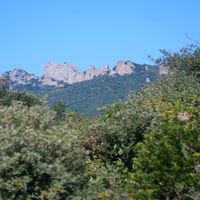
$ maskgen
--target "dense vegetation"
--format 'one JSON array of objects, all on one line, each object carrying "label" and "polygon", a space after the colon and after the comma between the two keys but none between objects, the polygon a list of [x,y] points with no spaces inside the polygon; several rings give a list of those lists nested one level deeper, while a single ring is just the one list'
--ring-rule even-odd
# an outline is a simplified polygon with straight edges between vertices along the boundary
[{"label": "dense vegetation", "polygon": [[[130,93],[126,102],[116,103],[104,107],[102,114],[98,117],[81,117],[77,112],[65,112],[65,106],[60,102],[54,107],[54,111],[50,110],[46,104],[39,101],[35,103],[36,96],[27,105],[23,97],[28,94],[20,94],[20,98],[10,98],[4,82],[1,82],[0,98],[5,100],[0,102],[0,200],[61,200],[72,199],[79,200],[83,199],[94,200],[124,200],[156,200],[187,200],[200,199],[200,84],[197,70],[190,65],[190,70],[188,70],[188,60],[182,63],[183,68],[173,69],[171,75],[158,79],[154,84],[144,87],[140,90]],[[195,64],[199,62],[200,56],[198,46],[192,51],[171,55],[170,59],[181,61],[190,53]],[[7,97],[10,105],[4,105]]]},{"label": "dense vegetation", "polygon": [[25,91],[37,94],[43,95],[48,101],[50,107],[54,107],[57,101],[61,101],[65,103],[68,111],[74,111],[78,112],[82,115],[96,115],[100,113],[99,110],[102,106],[118,101],[125,101],[127,98],[129,92],[137,90],[146,84],[146,77],[151,78],[149,79],[153,82],[158,75],[158,67],[154,66],[149,66],[148,72],[145,68],[146,65],[141,65],[135,64],[136,70],[134,74],[122,76],[111,77],[106,75],[87,81],[70,85],[66,85],[64,88],[48,87],[33,86],[33,84],[27,85],[23,85],[16,87],[17,91]]},{"label": "dense vegetation", "polygon": [[26,92],[22,92],[8,91],[9,85],[7,80],[3,78],[1,78],[0,81],[0,105],[6,106],[10,106],[11,105],[13,101],[19,101],[23,103],[23,105],[25,105],[29,107],[35,105],[39,104],[42,105],[43,100],[38,97],[35,95],[30,94]]}]

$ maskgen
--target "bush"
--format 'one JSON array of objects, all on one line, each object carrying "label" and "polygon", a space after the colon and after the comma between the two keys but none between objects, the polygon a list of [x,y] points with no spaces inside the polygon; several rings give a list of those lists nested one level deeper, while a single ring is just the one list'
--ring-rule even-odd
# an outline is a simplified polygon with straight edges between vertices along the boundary
[{"label": "bush", "polygon": [[177,73],[183,72],[187,74],[188,75],[193,75],[199,78],[200,76],[200,46],[197,44],[190,44],[192,45],[188,45],[180,50],[179,52],[172,53],[165,50],[161,50],[162,56],[157,61],[157,63],[162,64],[172,71],[175,72],[179,72]]},{"label": "bush", "polygon": [[127,101],[124,103],[116,103],[111,105],[104,108],[104,111],[98,122],[92,126],[92,137],[98,139],[95,145],[92,145],[93,153],[96,154],[100,153],[104,159],[108,161],[113,162],[120,160],[124,163],[125,167],[130,171],[132,171],[132,160],[137,154],[137,150],[135,147],[139,142],[143,141],[145,133],[152,129],[155,125],[159,124],[160,118],[158,111],[160,108],[160,112],[166,108],[161,105],[157,104],[161,100],[166,103],[172,101],[175,99],[181,99],[185,100],[186,96],[182,97],[177,95],[185,92],[190,89],[191,94],[195,94],[195,90],[198,96],[199,92],[198,87],[190,87],[194,84],[196,84],[195,79],[191,82],[191,77],[172,75],[174,76],[168,77],[164,77],[151,86],[145,87],[139,91],[130,94]]},{"label": "bush", "polygon": [[[194,86],[191,82],[190,87],[185,87],[183,91],[176,90],[176,94],[172,89],[173,93],[165,99],[165,95],[155,98],[147,102],[159,114],[159,122],[150,132],[145,134],[144,142],[137,145],[138,153],[137,158],[134,158],[133,165],[135,171],[132,175],[132,180],[134,183],[132,187],[134,192],[134,198],[139,199],[180,199],[187,200],[198,199],[200,184],[200,144],[199,146],[200,138],[200,88],[197,82]],[[189,84],[187,78],[181,86]]]},{"label": "bush", "polygon": [[[200,85],[194,77],[180,76],[175,74],[169,77],[164,77],[160,79],[154,84],[143,89],[135,93],[130,94],[127,102],[123,104],[121,103],[117,103],[106,107],[103,114],[100,119],[93,123],[93,125],[89,127],[90,137],[86,142],[86,146],[92,161],[101,160],[105,169],[109,166],[108,170],[114,171],[116,175],[117,181],[111,181],[113,176],[111,172],[104,170],[104,173],[108,173],[106,180],[110,183],[110,187],[115,194],[116,190],[126,192],[128,191],[129,195],[135,195],[135,199],[153,199],[159,197],[157,196],[151,197],[152,194],[146,193],[142,190],[144,182],[142,182],[143,178],[147,176],[146,170],[149,166],[145,163],[145,159],[151,159],[151,153],[154,148],[157,149],[156,155],[152,155],[155,160],[149,161],[150,165],[153,162],[161,162],[160,166],[164,165],[166,160],[160,161],[158,160],[165,154],[172,157],[172,155],[168,155],[163,149],[165,145],[160,142],[158,137],[151,135],[158,130],[164,134],[159,138],[171,146],[172,151],[177,148],[174,144],[170,145],[170,141],[167,138],[171,138],[171,132],[165,132],[165,126],[171,127],[171,130],[176,130],[177,126],[176,122],[178,114],[183,114],[189,112],[198,112],[198,108],[200,104]],[[166,189],[166,193],[159,187],[159,183],[155,183],[156,187],[162,192],[158,193],[164,195],[157,199],[165,199],[170,191],[175,187],[163,181],[162,186]],[[163,177],[167,177],[162,168],[152,169],[152,173],[163,175]],[[141,142],[144,142],[143,148],[147,148],[146,150],[149,154],[142,155],[140,147],[138,147]],[[175,151],[174,159],[176,158],[178,163],[179,156],[183,156]],[[151,185],[156,177],[149,176],[149,178],[152,182],[145,184]],[[101,180],[101,174],[98,175],[98,180]],[[147,140],[148,137],[154,138],[151,140]],[[185,194],[189,194],[189,191],[185,191]],[[174,174],[174,181],[175,179],[177,174]],[[193,182],[195,186],[197,189],[197,184]],[[136,192],[133,188],[139,189]],[[191,133],[186,131],[186,135]],[[149,192],[152,192],[151,187],[150,188]],[[193,136],[197,139],[197,135]],[[199,132],[196,129],[196,134]],[[174,142],[174,137],[171,141]]]},{"label": "bush", "polygon": [[40,105],[44,104],[43,100],[38,96],[29,94],[30,93],[24,92],[19,92],[9,91],[9,83],[7,79],[3,78],[0,77],[0,105],[5,106],[9,106],[11,105],[13,101],[19,101],[23,103],[24,105],[29,106]]},{"label": "bush", "polygon": [[29,107],[19,104],[15,104],[9,107],[0,107],[0,199],[7,200],[22,199],[26,200],[30,199],[34,200],[43,199],[50,199],[54,200],[59,199],[72,199],[78,192],[84,188],[84,182],[88,179],[84,177],[85,161],[85,154],[79,141],[78,137],[78,133],[68,127],[68,125],[56,126],[53,121],[54,113],[42,106],[37,106]]}]

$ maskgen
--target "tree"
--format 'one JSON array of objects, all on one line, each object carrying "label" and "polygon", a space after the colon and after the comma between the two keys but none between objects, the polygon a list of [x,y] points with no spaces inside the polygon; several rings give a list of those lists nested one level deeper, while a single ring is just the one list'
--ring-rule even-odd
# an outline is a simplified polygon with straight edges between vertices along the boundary
[{"label": "tree", "polygon": [[0,78],[0,99],[3,95],[4,96],[8,89],[8,83],[7,79],[3,78]]},{"label": "tree", "polygon": [[159,51],[162,53],[162,56],[158,59],[155,61],[159,64],[162,64],[168,68],[173,72],[178,73],[182,72],[187,74],[188,75],[193,75],[199,78],[200,76],[200,48],[199,44],[193,44],[189,45],[185,46],[187,47],[181,48],[179,52],[172,53],[164,49],[163,49]]},{"label": "tree", "polygon": [[[144,141],[137,145],[138,155],[133,160],[134,173],[132,174],[132,178],[134,194],[134,199],[164,199],[191,200],[196,198],[199,194],[200,182],[199,184],[200,176],[200,147],[199,142],[200,134],[200,90],[200,86],[197,82],[189,83],[191,78],[187,77],[177,89],[175,83],[174,86],[176,89],[171,89],[170,93],[168,92],[167,96],[163,93],[160,94],[147,102],[158,115],[159,116],[159,120],[150,131],[145,134]],[[183,88],[182,91],[178,89]]]},{"label": "tree", "polygon": [[63,119],[66,108],[67,107],[65,103],[61,101],[57,101],[54,106],[54,108],[53,108],[56,113],[56,119],[59,120]]},{"label": "tree", "polygon": [[23,92],[9,91],[9,87],[8,80],[5,78],[0,78],[0,105],[6,106],[10,106],[13,102],[14,101],[19,101],[23,103],[24,105],[29,106],[40,105],[44,103],[39,96],[27,93],[28,92]]},{"label": "tree", "polygon": [[15,103],[8,107],[4,107],[0,106],[0,199],[5,200],[14,200],[18,199],[27,200],[53,200],[76,199],[76,196],[80,196],[79,191],[84,189],[86,185],[85,182],[88,178],[84,176],[86,155],[79,140],[80,134],[76,131],[69,128],[68,124],[55,125],[54,120],[54,113],[44,106],[38,105],[30,107],[25,106],[21,103]]}]

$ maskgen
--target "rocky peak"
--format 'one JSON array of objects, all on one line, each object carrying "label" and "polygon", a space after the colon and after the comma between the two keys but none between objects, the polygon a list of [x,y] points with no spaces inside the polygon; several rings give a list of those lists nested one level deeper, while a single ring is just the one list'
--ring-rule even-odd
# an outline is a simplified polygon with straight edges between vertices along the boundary
[{"label": "rocky peak", "polygon": [[44,77],[46,77],[51,78],[56,80],[61,81],[68,83],[73,83],[75,82],[75,78],[77,74],[78,73],[79,73],[76,67],[76,65],[64,63],[65,64],[62,64],[56,63],[50,62],[45,66],[44,73]]},{"label": "rocky peak", "polygon": [[108,65],[104,65],[98,68],[95,68],[95,66],[91,65],[85,73],[85,80],[89,80],[96,77],[104,75],[109,74],[109,72],[110,70]]},{"label": "rocky peak", "polygon": [[79,72],[76,66],[77,65],[67,63],[65,62],[61,64],[59,63],[51,62],[47,63],[44,70],[44,74],[42,77],[38,77],[31,74],[29,74],[24,70],[20,68],[16,68],[13,70],[5,73],[4,76],[8,76],[13,85],[22,84],[27,84],[32,83],[42,85],[59,86],[63,86],[66,84],[71,84],[79,82],[93,79],[93,78],[105,75],[111,76],[131,74],[135,72],[135,68],[134,64],[130,61],[123,61],[121,60],[116,63],[115,67],[110,69],[108,65],[102,65],[101,67],[97,68],[93,65],[89,66],[89,68],[84,72]]},{"label": "rocky peak", "polygon": [[18,80],[26,77],[28,74],[26,71],[20,68],[16,68],[12,70],[5,73],[5,74],[9,75],[12,80],[15,81],[13,80]]},{"label": "rocky peak", "polygon": [[122,61],[118,61],[115,67],[114,66],[114,70],[116,73],[117,74],[121,75],[130,74],[134,73],[135,67],[133,63],[129,61],[124,61],[126,62]]},{"label": "rocky peak", "polygon": [[105,75],[109,73],[110,71],[110,69],[108,65],[105,65],[101,66],[101,67],[96,69],[96,76]]},{"label": "rocky peak", "polygon": [[38,79],[38,77],[34,75],[28,73],[24,70],[20,68],[16,68],[12,70],[4,73],[3,76],[7,77],[9,80],[13,85],[18,84],[26,84],[30,82],[30,81],[34,79]]},{"label": "rocky peak", "polygon": [[84,80],[89,80],[95,77],[97,75],[95,73],[96,69],[94,65],[93,65],[89,66],[89,67],[86,71],[84,75]]}]

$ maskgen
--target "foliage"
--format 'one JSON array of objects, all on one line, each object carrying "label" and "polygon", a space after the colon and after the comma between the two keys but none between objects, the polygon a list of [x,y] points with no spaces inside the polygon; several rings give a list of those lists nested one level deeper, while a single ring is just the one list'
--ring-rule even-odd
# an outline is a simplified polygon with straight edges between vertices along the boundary
[{"label": "foliage", "polygon": [[101,142],[98,146],[98,151],[96,152],[101,152],[104,158],[112,162],[116,162],[120,159],[131,172],[132,168],[132,159],[136,154],[135,145],[139,142],[143,140],[143,135],[149,126],[149,124],[152,119],[152,115],[147,113],[147,111],[143,103],[144,99],[141,92],[140,95],[135,95],[134,102],[129,99],[126,104],[117,103],[106,107],[100,119],[98,127],[99,131],[99,137],[101,138]]},{"label": "foliage", "polygon": [[125,192],[123,186],[123,182],[124,178],[120,170],[121,168],[120,163],[118,163],[118,168],[114,168],[111,164],[107,163],[105,164],[101,159],[97,159],[93,160],[89,159],[87,161],[86,176],[90,178],[87,184],[87,189],[84,195],[84,199],[93,200],[97,200],[95,199],[102,200],[109,200],[114,199],[118,200],[121,199],[128,200],[129,198],[129,194]]},{"label": "foliage", "polygon": [[1,78],[0,76],[0,97],[2,97],[6,92],[8,88],[7,80],[5,78]]},{"label": "foliage", "polygon": [[88,178],[84,178],[85,160],[85,155],[81,145],[77,143],[78,137],[77,132],[70,129],[67,124],[62,126],[54,125],[54,114],[46,108],[42,106],[36,106],[28,107],[21,104],[15,104],[9,107],[0,107],[0,189],[0,199],[6,200],[15,199],[30,199],[34,200],[45,199],[50,199],[54,200],[59,199],[70,199],[84,187],[84,182]]},{"label": "foliage", "polygon": [[56,120],[62,120],[64,116],[66,108],[67,107],[66,104],[61,101],[59,101],[55,103],[54,108],[53,108],[56,113]]},{"label": "foliage", "polygon": [[10,106],[11,105],[13,101],[19,101],[23,103],[23,104],[27,106],[31,106],[39,104],[43,104],[43,100],[40,99],[39,96],[28,94],[30,93],[24,92],[19,92],[9,91],[8,84],[7,80],[2,78],[0,78],[0,105],[6,106]]},{"label": "foliage", "polygon": [[[170,77],[164,77],[151,86],[146,87],[135,93],[130,94],[127,103],[117,103],[106,107],[100,119],[90,128],[91,130],[90,138],[87,142],[86,150],[89,150],[91,159],[100,158],[106,166],[108,165],[112,166],[112,170],[122,179],[117,181],[119,191],[127,192],[136,199],[165,199],[175,185],[177,180],[177,173],[181,175],[181,171],[175,173],[173,168],[165,173],[174,178],[174,184],[173,186],[172,179],[169,185],[164,171],[168,167],[167,159],[172,158],[174,163],[179,163],[180,158],[184,159],[180,163],[187,163],[180,151],[175,151],[176,147],[174,143],[170,144],[176,140],[169,134],[173,134],[172,130],[177,128],[177,116],[181,117],[182,114],[193,112],[198,113],[200,104],[200,85],[194,77],[173,75]],[[198,121],[196,121],[197,127],[190,131],[184,129],[183,122],[179,120],[180,124],[179,127],[181,132],[185,131],[186,137],[184,142],[191,141],[187,138],[194,132],[194,138],[190,137],[192,142],[196,139],[196,148],[199,142],[198,137]],[[147,193],[142,190],[143,185],[153,185],[154,182],[159,193],[164,195],[151,196],[148,192],[152,189],[147,188]],[[146,174],[146,170],[152,166],[154,162],[158,164],[160,168],[153,168],[151,173],[156,176]],[[161,143],[156,136],[150,135],[159,130],[163,135],[160,134]],[[157,181],[157,173],[164,179],[160,187]],[[170,147],[170,151],[173,155],[167,153],[168,149],[165,149],[163,142]],[[195,188],[198,188],[198,183],[188,179]],[[163,134],[166,124],[171,129]],[[144,142],[143,149],[138,147],[141,142]],[[183,195],[189,195],[189,191],[185,190]],[[191,163],[190,169],[195,168],[194,163]],[[117,186],[112,181],[111,188]],[[146,178],[149,180],[144,183],[141,181]],[[157,150],[154,155],[152,153],[153,149]],[[183,184],[187,185],[186,181],[182,180]],[[187,122],[193,126],[194,122]],[[146,150],[144,156],[141,152]],[[168,196],[170,200],[173,193]],[[163,155],[169,155],[162,159]],[[154,138],[149,141],[149,137]],[[145,159],[150,160],[145,163]],[[171,140],[167,140],[168,136]],[[166,193],[161,189],[165,189]],[[197,175],[196,180],[199,180]],[[199,152],[198,147],[196,151]],[[119,169],[119,162],[121,166]]]},{"label": "foliage", "polygon": [[[120,194],[116,191],[122,191],[122,193],[128,193],[129,198],[138,199],[199,199],[200,178],[199,147],[199,126],[200,86],[196,71],[195,76],[191,69],[186,73],[173,73],[171,76],[163,77],[152,85],[130,94],[128,100],[124,103],[116,103],[104,108],[104,111],[100,118],[89,128],[89,138],[86,142],[86,147],[93,164],[100,159],[101,161],[97,167],[101,167],[94,170],[93,173],[98,177],[94,180],[101,180],[102,176],[97,173],[98,170],[104,169],[101,174],[107,173],[106,180],[109,184],[109,193],[107,190],[105,199],[110,199],[110,189],[116,196],[116,198],[120,198]],[[102,182],[97,181],[97,185]],[[101,184],[96,188],[101,188]]]},{"label": "foliage", "polygon": [[[96,132],[94,136],[99,138],[98,145],[93,146],[93,153],[97,152],[102,154],[104,158],[108,159],[111,161],[117,161],[120,159],[131,172],[132,168],[132,158],[137,155],[137,151],[134,146],[139,142],[143,141],[144,135],[147,131],[151,130],[155,125],[159,123],[159,119],[160,117],[153,103],[158,101],[162,95],[163,99],[170,101],[170,98],[180,98],[176,92],[183,91],[189,87],[188,84],[192,85],[194,82],[189,83],[190,79],[191,78],[173,76],[170,78],[164,77],[151,86],[145,87],[141,90],[130,94],[128,100],[124,103],[116,103],[106,107],[104,107],[104,111],[99,120],[99,122],[96,126]],[[159,109],[165,109],[162,105],[158,105]]]},{"label": "foliage", "polygon": [[13,92],[7,91],[4,95],[0,100],[0,104],[5,106],[9,106],[11,105],[13,101],[18,101],[22,102],[25,106],[28,106],[41,105],[44,103],[43,100],[38,97],[38,96],[30,94],[26,92]]},{"label": "foliage", "polygon": [[173,72],[184,72],[188,75],[193,75],[199,77],[200,77],[200,48],[198,44],[190,44],[192,45],[188,45],[180,50],[179,52],[172,53],[166,50],[161,50],[162,56],[156,61],[160,64],[162,64],[167,67]]},{"label": "foliage", "polygon": [[167,102],[162,100],[156,101],[154,105],[160,116],[160,125],[153,130],[148,134],[146,134],[144,142],[138,145],[138,157],[134,159],[133,165],[134,165],[135,172],[133,176],[135,192],[135,198],[140,199],[144,198],[149,199],[195,199],[195,195],[198,194],[200,186],[200,162],[199,158],[200,146],[199,144],[200,140],[200,114],[200,97],[199,99],[200,91],[198,91],[198,94],[192,93],[181,92],[177,98]]}]

